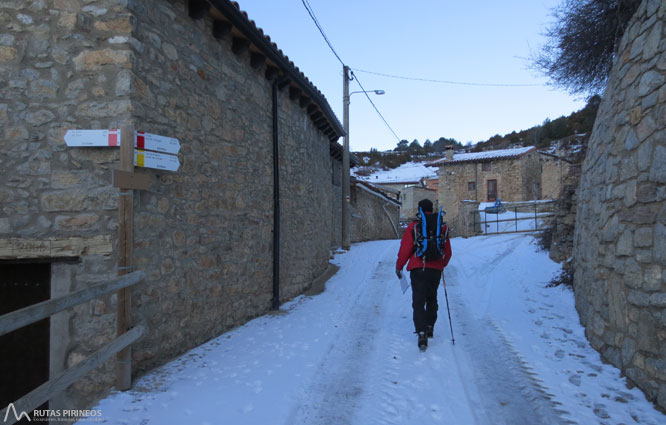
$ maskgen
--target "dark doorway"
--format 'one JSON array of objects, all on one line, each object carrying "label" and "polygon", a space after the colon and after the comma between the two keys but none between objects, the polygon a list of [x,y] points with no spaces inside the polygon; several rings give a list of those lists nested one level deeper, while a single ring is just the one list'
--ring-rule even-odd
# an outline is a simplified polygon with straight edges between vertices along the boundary
[{"label": "dark doorway", "polygon": [[497,198],[497,180],[493,179],[494,180],[488,180],[487,183],[487,201],[492,202],[496,200]]},{"label": "dark doorway", "polygon": [[[2,385],[0,385],[0,410],[49,380],[49,360],[50,322],[48,318],[38,322],[4,335],[0,336],[0,370],[2,370]],[[0,316],[33,304],[50,299],[50,284],[51,268],[50,263],[21,263],[17,264],[0,264]],[[48,402],[38,408],[47,410]],[[29,422],[23,419],[20,424]]]}]

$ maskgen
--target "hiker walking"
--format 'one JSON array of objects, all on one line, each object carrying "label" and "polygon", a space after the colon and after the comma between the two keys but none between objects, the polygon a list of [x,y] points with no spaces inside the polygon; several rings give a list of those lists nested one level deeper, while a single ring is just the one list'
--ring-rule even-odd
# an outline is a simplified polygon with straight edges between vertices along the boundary
[{"label": "hiker walking", "polygon": [[396,264],[396,275],[402,279],[402,269],[407,263],[407,269],[410,273],[412,292],[413,319],[415,331],[418,335],[418,345],[421,350],[425,350],[428,343],[427,339],[433,337],[434,325],[437,319],[437,291],[442,274],[452,255],[447,226],[442,220],[442,210],[437,214],[433,214],[433,203],[428,199],[423,199],[418,204],[419,210],[418,219],[409,224],[403,235]]}]

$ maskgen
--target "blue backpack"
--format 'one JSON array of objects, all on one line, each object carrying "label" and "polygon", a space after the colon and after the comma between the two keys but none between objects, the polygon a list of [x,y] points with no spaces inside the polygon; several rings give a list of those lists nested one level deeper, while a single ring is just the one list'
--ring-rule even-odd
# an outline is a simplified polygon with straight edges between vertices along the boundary
[{"label": "blue backpack", "polygon": [[[419,208],[418,222],[414,227],[414,233],[415,255],[425,261],[440,260],[444,255],[444,245],[448,236],[448,228],[442,218],[446,213],[442,211],[441,206],[438,214],[425,214],[421,208]],[[445,232],[442,228],[446,228]]]}]

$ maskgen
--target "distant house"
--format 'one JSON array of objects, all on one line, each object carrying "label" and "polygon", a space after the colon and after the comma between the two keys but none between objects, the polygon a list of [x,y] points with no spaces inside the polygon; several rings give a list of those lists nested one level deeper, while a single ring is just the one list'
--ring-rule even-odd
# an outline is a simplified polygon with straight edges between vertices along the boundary
[{"label": "distant house", "polygon": [[447,157],[440,160],[429,163],[428,166],[439,166],[438,179],[438,202],[447,212],[447,219],[450,223],[454,223],[459,214],[460,203],[463,201],[490,202],[500,199],[507,201],[523,201],[541,198],[541,165],[539,155],[534,146],[474,153],[454,153],[452,149],[447,149]]},{"label": "distant house", "polygon": [[367,176],[357,176],[358,179],[372,184],[398,196],[401,202],[400,215],[400,220],[408,220],[412,218],[416,215],[418,201],[424,198],[430,199],[437,205],[437,176],[436,167],[430,166],[422,162],[409,162],[390,170],[379,170]]}]

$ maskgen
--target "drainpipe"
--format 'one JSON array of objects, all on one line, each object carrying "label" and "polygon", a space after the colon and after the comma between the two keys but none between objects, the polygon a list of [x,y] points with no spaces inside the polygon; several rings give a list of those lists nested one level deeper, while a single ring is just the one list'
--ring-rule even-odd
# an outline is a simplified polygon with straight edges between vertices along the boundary
[{"label": "drainpipe", "polygon": [[280,243],[280,207],[279,184],[279,166],[278,107],[278,85],[286,79],[275,78],[272,83],[272,130],[273,152],[273,175],[274,183],[273,187],[274,209],[273,240],[273,289],[272,310],[279,310],[280,302],[280,283],[279,279],[280,251],[279,247]]}]

